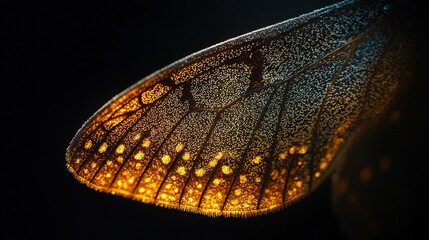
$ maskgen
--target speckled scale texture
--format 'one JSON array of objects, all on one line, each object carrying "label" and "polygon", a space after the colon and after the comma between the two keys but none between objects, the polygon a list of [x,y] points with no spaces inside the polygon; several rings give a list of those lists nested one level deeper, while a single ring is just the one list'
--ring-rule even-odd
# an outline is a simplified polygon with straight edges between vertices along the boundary
[{"label": "speckled scale texture", "polygon": [[345,1],[232,39],[191,55],[168,66],[143,79],[116,96],[93,115],[77,133],[67,150],[67,167],[79,181],[94,189],[148,203],[215,216],[247,216],[261,214],[280,209],[309,194],[328,176],[335,165],[335,158],[353,135],[384,117],[409,74],[402,68],[403,58],[386,59],[385,52],[394,52],[396,47],[406,54],[407,47],[400,43],[400,33],[394,26],[395,17],[390,3],[381,1]]}]

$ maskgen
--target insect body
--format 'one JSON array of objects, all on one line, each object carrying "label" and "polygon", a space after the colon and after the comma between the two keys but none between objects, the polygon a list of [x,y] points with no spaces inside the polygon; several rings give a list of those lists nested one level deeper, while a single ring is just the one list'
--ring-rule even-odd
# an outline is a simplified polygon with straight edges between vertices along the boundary
[{"label": "insect body", "polygon": [[409,74],[403,69],[406,59],[398,57],[398,53],[406,51],[400,33],[395,25],[391,4],[381,1],[345,1],[235,38],[191,55],[168,66],[143,79],[116,96],[92,116],[77,133],[67,150],[67,167],[79,181],[94,189],[149,203],[210,215],[239,216],[257,215],[282,208],[313,191],[331,172],[337,155],[352,137],[386,116]]}]

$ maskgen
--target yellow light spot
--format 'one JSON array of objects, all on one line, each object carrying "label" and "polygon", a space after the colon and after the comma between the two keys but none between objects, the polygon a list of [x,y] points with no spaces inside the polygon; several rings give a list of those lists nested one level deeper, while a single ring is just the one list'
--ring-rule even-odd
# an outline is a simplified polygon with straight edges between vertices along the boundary
[{"label": "yellow light spot", "polygon": [[295,185],[297,188],[301,188],[303,186],[303,182],[301,181],[297,181],[296,183],[295,181]]},{"label": "yellow light spot", "polygon": [[254,179],[256,180],[254,181],[258,183],[262,181],[261,177],[257,177]]},{"label": "yellow light spot", "polygon": [[150,146],[151,142],[149,138],[145,138],[143,141],[142,146],[147,148],[148,147]]},{"label": "yellow light spot", "polygon": [[93,167],[94,169],[97,165],[97,163],[93,162],[91,164],[92,169]]},{"label": "yellow light spot", "polygon": [[285,160],[287,156],[287,152],[284,152],[279,154],[279,159],[284,160]]},{"label": "yellow light spot", "polygon": [[270,173],[270,177],[274,180],[278,177],[278,171],[276,170],[274,170]]},{"label": "yellow light spot", "polygon": [[142,165],[141,163],[136,163],[135,167],[136,169],[140,169]]},{"label": "yellow light spot", "polygon": [[87,150],[91,148],[93,144],[91,140],[89,138],[85,143],[84,148],[87,149]]},{"label": "yellow light spot", "polygon": [[296,146],[292,146],[289,150],[289,152],[291,155],[295,154],[296,150],[297,152],[297,147]]},{"label": "yellow light spot", "polygon": [[182,159],[186,161],[190,160],[191,155],[190,152],[184,152],[182,156]]},{"label": "yellow light spot", "polygon": [[167,189],[171,189],[172,185],[173,184],[167,183],[169,184],[166,184],[165,188]]},{"label": "yellow light spot", "polygon": [[138,191],[140,192],[138,193],[143,193],[145,189],[141,187],[140,187]]},{"label": "yellow light spot", "polygon": [[321,170],[326,169],[327,165],[328,166],[327,162],[321,162],[319,166],[319,167]]},{"label": "yellow light spot", "polygon": [[134,182],[134,178],[129,178],[128,181],[129,184],[132,184]]},{"label": "yellow light spot", "polygon": [[231,174],[233,172],[232,168],[227,165],[223,165],[222,168],[222,172],[227,175]]},{"label": "yellow light spot", "polygon": [[368,167],[363,168],[360,172],[359,177],[361,182],[367,182],[371,179],[372,175],[372,170]]},{"label": "yellow light spot", "polygon": [[164,199],[168,196],[164,193],[162,193],[161,196],[162,199]]},{"label": "yellow light spot", "polygon": [[107,150],[108,146],[109,145],[105,142],[104,141],[100,147],[99,147],[98,151],[99,153],[103,153]]},{"label": "yellow light spot", "polygon": [[224,152],[218,152],[214,158],[214,159],[219,160],[223,158],[225,154]]},{"label": "yellow light spot", "polygon": [[118,154],[122,154],[123,153],[125,149],[125,145],[123,144],[121,144],[117,147],[116,152]]},{"label": "yellow light spot", "polygon": [[328,162],[330,162],[333,158],[334,155],[331,153],[327,153],[325,157]]},{"label": "yellow light spot", "polygon": [[219,192],[215,195],[220,199],[222,198],[222,194],[223,193]]},{"label": "yellow light spot", "polygon": [[112,177],[111,176],[111,173],[107,173],[106,176],[108,178]]},{"label": "yellow light spot", "polygon": [[219,185],[221,182],[221,180],[217,178],[216,177],[213,181],[213,182],[215,185]]},{"label": "yellow light spot", "polygon": [[171,179],[174,181],[176,181],[177,177],[176,179],[176,176],[172,176]]},{"label": "yellow light spot", "polygon": [[297,163],[299,167],[300,166],[304,164],[302,163],[304,162],[300,161]]},{"label": "yellow light spot", "polygon": [[163,154],[161,161],[162,159],[162,163],[166,165],[171,161],[171,157],[167,154],[165,154],[164,156]]},{"label": "yellow light spot", "polygon": [[145,154],[141,151],[137,152],[134,156],[134,159],[137,160],[142,160],[143,159]]},{"label": "yellow light spot", "polygon": [[257,164],[261,163],[262,157],[261,156],[257,156],[253,158],[252,161],[253,164]]},{"label": "yellow light spot", "polygon": [[141,134],[139,133],[137,134],[133,137],[134,142],[135,141],[137,141],[141,138]]},{"label": "yellow light spot", "polygon": [[122,186],[122,180],[118,180],[120,181],[117,181],[117,185],[120,186]]},{"label": "yellow light spot", "polygon": [[113,162],[112,160],[108,160],[106,163],[107,166],[112,166]]},{"label": "yellow light spot", "polygon": [[150,195],[152,192],[152,190],[148,190],[147,189],[146,194]]},{"label": "yellow light spot", "polygon": [[317,178],[319,178],[321,175],[321,173],[319,172],[317,172],[313,175]]},{"label": "yellow light spot", "polygon": [[198,189],[201,189],[202,188],[202,184],[200,182],[197,186]]},{"label": "yellow light spot", "polygon": [[75,163],[78,164],[82,161],[80,158],[76,158],[78,159],[75,159]]},{"label": "yellow light spot", "polygon": [[193,189],[189,189],[188,192],[190,194],[194,193],[193,192]]},{"label": "yellow light spot", "polygon": [[209,162],[209,167],[214,167],[218,164],[218,160],[214,159]]},{"label": "yellow light spot", "polygon": [[195,172],[196,176],[201,177],[205,174],[205,170],[202,168],[198,168],[200,169],[196,169]]},{"label": "yellow light spot", "polygon": [[178,143],[180,144],[177,144],[175,148],[176,152],[178,152],[182,151],[185,146],[183,143]]},{"label": "yellow light spot", "polygon": [[240,175],[239,178],[241,184],[243,184],[247,182],[247,178],[246,175]]},{"label": "yellow light spot", "polygon": [[124,158],[122,156],[118,156],[120,157],[117,157],[117,161],[121,163],[123,162]]},{"label": "yellow light spot", "polygon": [[302,146],[298,149],[298,153],[301,154],[305,154],[307,152],[308,148],[308,146]]},{"label": "yellow light spot", "polygon": [[182,176],[186,174],[186,170],[184,166],[181,166],[177,168],[176,172],[180,175]]},{"label": "yellow light spot", "polygon": [[240,196],[242,193],[241,189],[236,189],[234,192],[236,196]]},{"label": "yellow light spot", "polygon": [[150,177],[146,177],[144,180],[144,182],[148,183],[149,181],[150,183],[151,179]]},{"label": "yellow light spot", "polygon": [[236,199],[234,199],[230,202],[234,205],[237,205],[238,204],[238,200]]},{"label": "yellow light spot", "polygon": [[173,191],[174,193],[178,193],[179,191],[180,190],[176,187],[174,187]]}]

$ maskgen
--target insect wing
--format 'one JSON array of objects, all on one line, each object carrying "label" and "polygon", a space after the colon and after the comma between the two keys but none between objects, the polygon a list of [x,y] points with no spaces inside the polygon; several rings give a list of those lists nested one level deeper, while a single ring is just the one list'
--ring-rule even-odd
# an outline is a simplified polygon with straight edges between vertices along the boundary
[{"label": "insect wing", "polygon": [[256,215],[279,209],[310,193],[328,174],[332,168],[335,157],[355,131],[360,128],[363,119],[379,119],[396,94],[399,79],[383,73],[379,68],[384,49],[393,40],[393,31],[389,24],[387,4],[376,1],[346,1],[234,38],[191,55],[168,66],[143,79],[116,96],[92,116],[77,133],[67,150],[67,167],[79,181],[94,189],[148,203],[211,215],[240,216]]}]

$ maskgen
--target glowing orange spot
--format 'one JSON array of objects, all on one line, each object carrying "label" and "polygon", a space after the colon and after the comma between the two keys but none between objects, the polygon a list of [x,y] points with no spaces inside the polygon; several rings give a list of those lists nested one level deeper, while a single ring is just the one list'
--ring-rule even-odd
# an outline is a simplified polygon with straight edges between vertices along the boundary
[{"label": "glowing orange spot", "polygon": [[284,152],[279,154],[279,159],[284,160],[285,160],[287,156],[287,152]]},{"label": "glowing orange spot", "polygon": [[201,177],[205,174],[205,170],[202,168],[198,168],[200,169],[196,169],[195,172],[196,176]]},{"label": "glowing orange spot", "polygon": [[149,138],[145,138],[143,141],[142,146],[147,148],[148,147],[150,146],[151,142]]},{"label": "glowing orange spot", "polygon": [[186,170],[184,166],[181,166],[177,168],[176,172],[180,175],[182,176],[186,174]]},{"label": "glowing orange spot", "polygon": [[317,172],[313,175],[317,178],[319,178],[321,175],[321,173],[319,172]]},{"label": "glowing orange spot", "polygon": [[221,183],[221,179],[217,178],[216,177],[213,181],[213,182],[215,185],[219,185]]},{"label": "glowing orange spot", "polygon": [[291,155],[295,154],[296,150],[297,152],[297,147],[296,146],[292,146],[289,150],[289,152]]},{"label": "glowing orange spot", "polygon": [[85,142],[84,147],[84,148],[88,150],[89,149],[91,148],[93,144],[91,140],[89,139]]},{"label": "glowing orange spot", "polygon": [[327,162],[321,162],[319,166],[319,167],[322,171],[324,169],[328,166]]},{"label": "glowing orange spot", "polygon": [[223,165],[222,168],[222,173],[223,173],[227,175],[231,174],[233,171],[231,167],[227,165]]},{"label": "glowing orange spot", "polygon": [[252,161],[253,164],[257,164],[261,163],[262,157],[261,156],[257,156],[253,158]]},{"label": "glowing orange spot", "polygon": [[144,158],[145,154],[141,151],[138,152],[134,155],[134,159],[137,160],[142,160]]},{"label": "glowing orange spot", "polygon": [[117,147],[116,152],[116,153],[121,154],[123,153],[125,149],[125,145],[123,144],[121,144]]},{"label": "glowing orange spot", "polygon": [[182,159],[186,161],[190,160],[191,156],[190,152],[184,152],[182,156]]},{"label": "glowing orange spot", "polygon": [[137,134],[133,137],[134,142],[135,141],[137,141],[141,138],[141,134],[139,133]]},{"label": "glowing orange spot", "polygon": [[211,167],[215,167],[218,163],[218,160],[214,159],[210,161],[208,165]]},{"label": "glowing orange spot", "polygon": [[182,151],[185,146],[183,143],[180,143],[176,145],[175,150],[177,152],[178,152]]},{"label": "glowing orange spot", "polygon": [[301,154],[305,154],[307,152],[308,148],[308,146],[302,146],[298,149],[298,153]]},{"label": "glowing orange spot", "polygon": [[237,189],[234,191],[235,195],[240,196],[242,193],[241,189]]},{"label": "glowing orange spot", "polygon": [[171,161],[171,157],[167,154],[165,154],[164,156],[163,154],[162,160],[161,158],[162,163],[166,165]]},{"label": "glowing orange spot", "polygon": [[98,151],[99,153],[103,153],[107,150],[108,146],[109,145],[105,142],[104,141],[100,147],[99,147]]},{"label": "glowing orange spot", "polygon": [[240,183],[242,184],[246,182],[247,182],[247,178],[246,175],[240,175],[239,178]]}]

